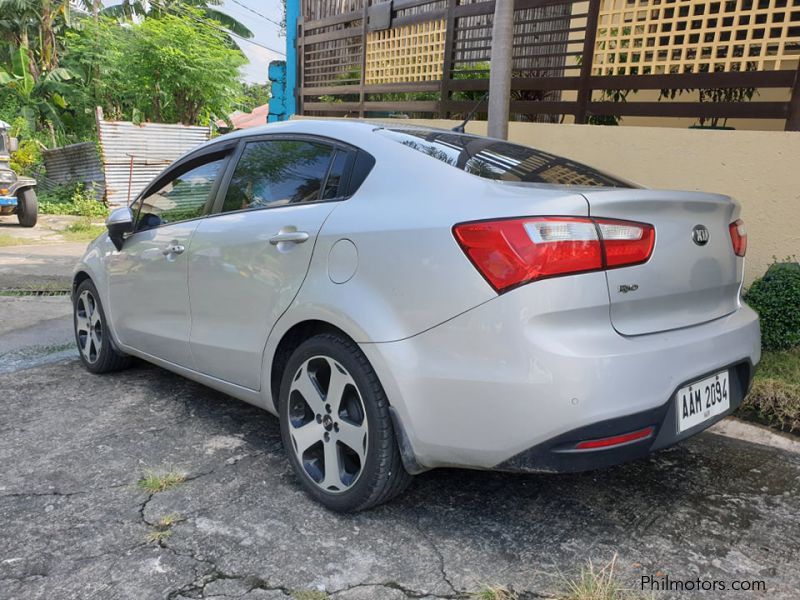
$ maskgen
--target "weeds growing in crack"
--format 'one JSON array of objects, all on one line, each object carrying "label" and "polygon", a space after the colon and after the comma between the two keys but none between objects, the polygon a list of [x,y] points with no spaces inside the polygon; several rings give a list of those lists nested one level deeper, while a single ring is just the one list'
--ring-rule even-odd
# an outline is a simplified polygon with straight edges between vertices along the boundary
[{"label": "weeds growing in crack", "polygon": [[501,585],[484,585],[480,590],[471,596],[477,600],[518,600],[519,596],[511,589]]},{"label": "weeds growing in crack", "polygon": [[161,518],[153,525],[153,529],[148,533],[147,538],[148,543],[162,545],[173,533],[172,526],[181,521],[182,520],[180,516],[176,514],[171,514]]},{"label": "weeds growing in crack", "polygon": [[187,477],[185,473],[176,472],[158,473],[151,471],[147,471],[137,482],[138,487],[152,494],[165,491],[173,488],[186,481]]},{"label": "weeds growing in crack", "polygon": [[564,600],[644,600],[644,596],[638,595],[631,590],[624,587],[618,580],[615,571],[617,558],[616,553],[611,561],[604,565],[599,567],[589,561],[587,565],[581,568],[579,576],[571,579],[559,574],[563,591],[557,597]]}]

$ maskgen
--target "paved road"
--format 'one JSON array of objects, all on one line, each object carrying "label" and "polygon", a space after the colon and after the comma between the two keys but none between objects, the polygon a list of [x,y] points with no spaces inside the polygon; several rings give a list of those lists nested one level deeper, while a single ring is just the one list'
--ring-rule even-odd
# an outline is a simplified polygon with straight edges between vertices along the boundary
[{"label": "paved road", "polygon": [[[621,584],[636,589],[642,576],[668,575],[674,580],[764,580],[767,593],[657,593],[652,597],[796,599],[800,583],[800,457],[793,442],[785,450],[709,433],[638,463],[591,474],[527,476],[445,470],[420,475],[407,493],[389,505],[351,517],[331,514],[307,499],[285,461],[276,420],[254,408],[144,363],[112,376],[91,376],[82,369],[72,350],[68,299],[63,298],[0,298],[0,442],[0,598],[20,600],[206,598],[285,599],[295,590],[322,590],[341,600],[463,597],[485,584],[505,584],[530,599],[551,595],[564,586],[559,574],[571,575],[589,560],[604,564],[616,556]],[[136,482],[149,471],[186,473],[187,481],[167,491],[148,494]],[[160,543],[148,540],[160,518],[177,519]]]},{"label": "paved road", "polygon": [[72,269],[85,250],[86,243],[62,242],[49,243],[41,242],[39,243],[4,247],[0,247],[0,289],[36,289],[59,290],[68,289],[71,284]]}]

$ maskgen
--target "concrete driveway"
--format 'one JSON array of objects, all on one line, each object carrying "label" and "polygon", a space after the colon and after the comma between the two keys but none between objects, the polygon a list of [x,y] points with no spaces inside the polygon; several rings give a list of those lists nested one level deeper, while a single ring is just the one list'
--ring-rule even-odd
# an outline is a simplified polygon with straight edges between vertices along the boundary
[{"label": "concrete driveway", "polygon": [[[676,580],[762,581],[767,592],[655,592],[651,597],[795,599],[800,588],[800,459],[796,442],[781,441],[786,450],[708,432],[644,461],[592,474],[525,476],[450,470],[433,471],[417,477],[409,492],[390,504],[352,517],[329,513],[308,499],[296,482],[284,456],[276,419],[256,409],[145,363],[113,376],[92,376],[83,370],[72,348],[68,298],[0,298],[0,312],[20,315],[0,322],[0,452],[0,599],[300,598],[381,599],[420,598],[461,598],[489,583],[510,586],[524,598],[550,597],[563,588],[562,576],[572,576],[589,560],[604,565],[616,555],[619,582],[637,591],[643,576]],[[138,482],[147,475],[183,475],[185,480],[164,491],[148,492]]]}]

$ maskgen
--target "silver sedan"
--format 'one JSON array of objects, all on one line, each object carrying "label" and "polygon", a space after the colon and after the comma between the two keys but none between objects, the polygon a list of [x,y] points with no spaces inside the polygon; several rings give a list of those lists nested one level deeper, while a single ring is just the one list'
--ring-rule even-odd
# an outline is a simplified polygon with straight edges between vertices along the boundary
[{"label": "silver sedan", "polygon": [[278,415],[287,456],[308,493],[331,509],[354,512],[384,502],[401,492],[416,473],[442,466],[538,472],[569,472],[603,467],[635,459],[698,433],[734,410],[745,395],[761,353],[757,315],[740,300],[747,237],[738,205],[728,197],[702,193],[649,190],[565,158],[504,141],[442,130],[341,121],[295,121],[220,137],[192,151],[169,167],[128,206],[112,212],[107,231],[92,243],[74,271],[74,330],[84,366],[94,374],[122,369],[136,356]]}]

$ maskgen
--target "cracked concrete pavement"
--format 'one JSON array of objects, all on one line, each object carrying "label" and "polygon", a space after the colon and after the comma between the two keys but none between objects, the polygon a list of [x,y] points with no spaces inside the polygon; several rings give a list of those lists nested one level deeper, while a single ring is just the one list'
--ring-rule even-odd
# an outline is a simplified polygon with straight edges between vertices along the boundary
[{"label": "cracked concrete pavement", "polygon": [[[669,575],[672,579],[764,580],[767,593],[654,593],[653,598],[746,598],[795,599],[800,588],[800,456],[791,443],[779,449],[709,432],[643,461],[591,474],[526,476],[452,470],[433,471],[417,477],[409,490],[394,502],[357,516],[326,512],[303,493],[285,459],[276,419],[257,409],[143,362],[115,375],[93,376],[83,370],[72,349],[68,298],[0,298],[0,311],[19,313],[21,318],[0,320],[0,366],[17,357],[0,377],[0,599],[173,599],[204,598],[285,599],[298,590],[320,590],[340,600],[398,600],[408,598],[462,598],[486,584],[503,584],[519,592],[521,598],[551,597],[564,585],[560,575],[573,575],[587,560],[604,564],[616,556],[620,583],[637,590],[641,575]],[[150,472],[184,472],[187,480],[164,492],[148,493],[136,483]],[[147,539],[169,515],[175,522],[159,542]]]}]

